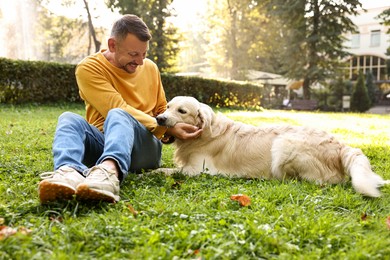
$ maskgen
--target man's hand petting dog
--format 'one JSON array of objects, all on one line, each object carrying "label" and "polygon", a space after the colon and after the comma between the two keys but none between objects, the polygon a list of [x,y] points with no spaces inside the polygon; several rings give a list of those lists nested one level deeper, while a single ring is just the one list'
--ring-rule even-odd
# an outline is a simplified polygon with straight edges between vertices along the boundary
[{"label": "man's hand petting dog", "polygon": [[173,136],[178,139],[183,140],[195,139],[199,137],[202,133],[202,129],[196,126],[184,123],[177,123],[172,127],[168,127],[167,132],[166,130],[166,135],[171,136]]}]

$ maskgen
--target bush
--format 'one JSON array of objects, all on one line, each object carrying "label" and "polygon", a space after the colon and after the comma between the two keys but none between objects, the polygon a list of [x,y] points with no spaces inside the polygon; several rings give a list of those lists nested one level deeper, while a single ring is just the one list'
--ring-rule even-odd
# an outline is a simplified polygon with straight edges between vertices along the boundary
[{"label": "bush", "polygon": [[75,65],[38,61],[31,61],[11,60],[3,58],[0,58],[0,102],[9,103],[18,103],[33,102],[44,103],[62,101],[73,102],[82,100],[79,97],[77,85],[74,74],[75,69]]},{"label": "bush", "polygon": [[365,82],[364,74],[360,71],[359,74],[358,79],[352,94],[351,99],[351,111],[358,112],[363,112],[367,111],[370,107],[370,100]]},{"label": "bush", "polygon": [[261,102],[263,88],[257,85],[240,83],[231,81],[225,81],[195,77],[190,77],[176,76],[168,74],[162,74],[162,79],[168,100],[172,99],[175,96],[192,96],[196,98],[201,102],[217,107],[243,108],[250,109],[259,109]]},{"label": "bush", "polygon": [[[39,103],[62,102],[81,102],[75,76],[75,65],[71,64],[65,64],[37,61],[25,61],[0,58],[0,102],[13,104],[34,102]],[[196,77],[185,77],[168,74],[162,74],[161,76],[168,100],[178,95],[192,96],[196,98],[200,101],[216,107],[233,107],[251,109],[260,109],[263,88],[257,85],[226,81],[207,79]]]},{"label": "bush", "polygon": [[370,106],[372,106],[377,102],[376,97],[378,90],[378,89],[374,82],[374,76],[372,73],[372,71],[368,71],[366,74],[366,82],[367,90],[370,102]]},{"label": "bush", "polygon": [[321,111],[343,111],[343,96],[350,96],[353,88],[352,82],[348,80],[344,80],[342,77],[338,77],[334,80],[329,82],[329,86],[327,88],[318,90],[313,89],[314,98],[319,100],[319,107]]}]

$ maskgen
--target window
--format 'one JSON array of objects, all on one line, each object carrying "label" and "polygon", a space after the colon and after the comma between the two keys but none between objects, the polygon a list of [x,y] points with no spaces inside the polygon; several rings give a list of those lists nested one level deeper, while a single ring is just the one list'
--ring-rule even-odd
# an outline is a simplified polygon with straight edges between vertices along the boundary
[{"label": "window", "polygon": [[380,45],[380,30],[375,30],[371,31],[371,42],[370,46],[373,47],[381,46]]},{"label": "window", "polygon": [[363,55],[359,56],[354,56],[350,58],[348,71],[349,69],[349,78],[352,80],[356,80],[358,75],[358,73],[361,69],[365,74],[368,71],[372,71],[372,72],[374,76],[375,80],[385,80],[387,79],[386,68],[386,60],[383,58],[377,56],[367,55]]},{"label": "window", "polygon": [[360,46],[360,34],[353,34],[351,37],[351,48],[359,48]]}]

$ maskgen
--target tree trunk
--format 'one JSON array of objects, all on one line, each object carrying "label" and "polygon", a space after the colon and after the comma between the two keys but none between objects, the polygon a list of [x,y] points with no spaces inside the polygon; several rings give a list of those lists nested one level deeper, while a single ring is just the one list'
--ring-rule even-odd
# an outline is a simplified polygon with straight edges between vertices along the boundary
[{"label": "tree trunk", "polygon": [[310,85],[311,81],[310,78],[306,77],[304,80],[303,84],[302,88],[303,86],[303,96],[305,100],[309,100],[311,96],[311,92]]},{"label": "tree trunk", "polygon": [[309,51],[309,58],[307,71],[306,76],[304,79],[303,86],[304,99],[310,99],[311,94],[311,90],[310,86],[316,79],[312,77],[317,73],[313,72],[317,70],[318,59],[317,48],[317,40],[319,33],[319,22],[320,12],[318,0],[315,0],[312,2],[313,6],[313,21],[312,28],[313,26],[312,32],[309,38],[309,44],[308,42]]},{"label": "tree trunk", "polygon": [[92,37],[94,42],[95,48],[95,52],[98,52],[100,50],[101,42],[97,40],[96,34],[92,21],[91,15],[89,9],[87,0],[83,0],[84,2],[87,13],[88,19],[88,23],[90,34]]},{"label": "tree trunk", "polygon": [[231,66],[229,75],[231,79],[238,80],[238,68],[239,68],[237,40],[237,12],[236,8],[233,2],[232,4],[229,0],[227,1],[228,5],[229,12],[230,18],[230,31],[229,29],[230,37],[230,49],[231,47],[230,54],[229,53],[231,60]]}]

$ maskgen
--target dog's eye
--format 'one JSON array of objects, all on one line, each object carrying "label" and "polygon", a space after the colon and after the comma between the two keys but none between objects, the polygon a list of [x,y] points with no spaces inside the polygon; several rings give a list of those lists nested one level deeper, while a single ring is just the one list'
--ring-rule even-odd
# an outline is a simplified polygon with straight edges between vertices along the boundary
[{"label": "dog's eye", "polygon": [[182,114],[186,114],[187,112],[184,110],[180,108],[179,107],[178,112]]}]

